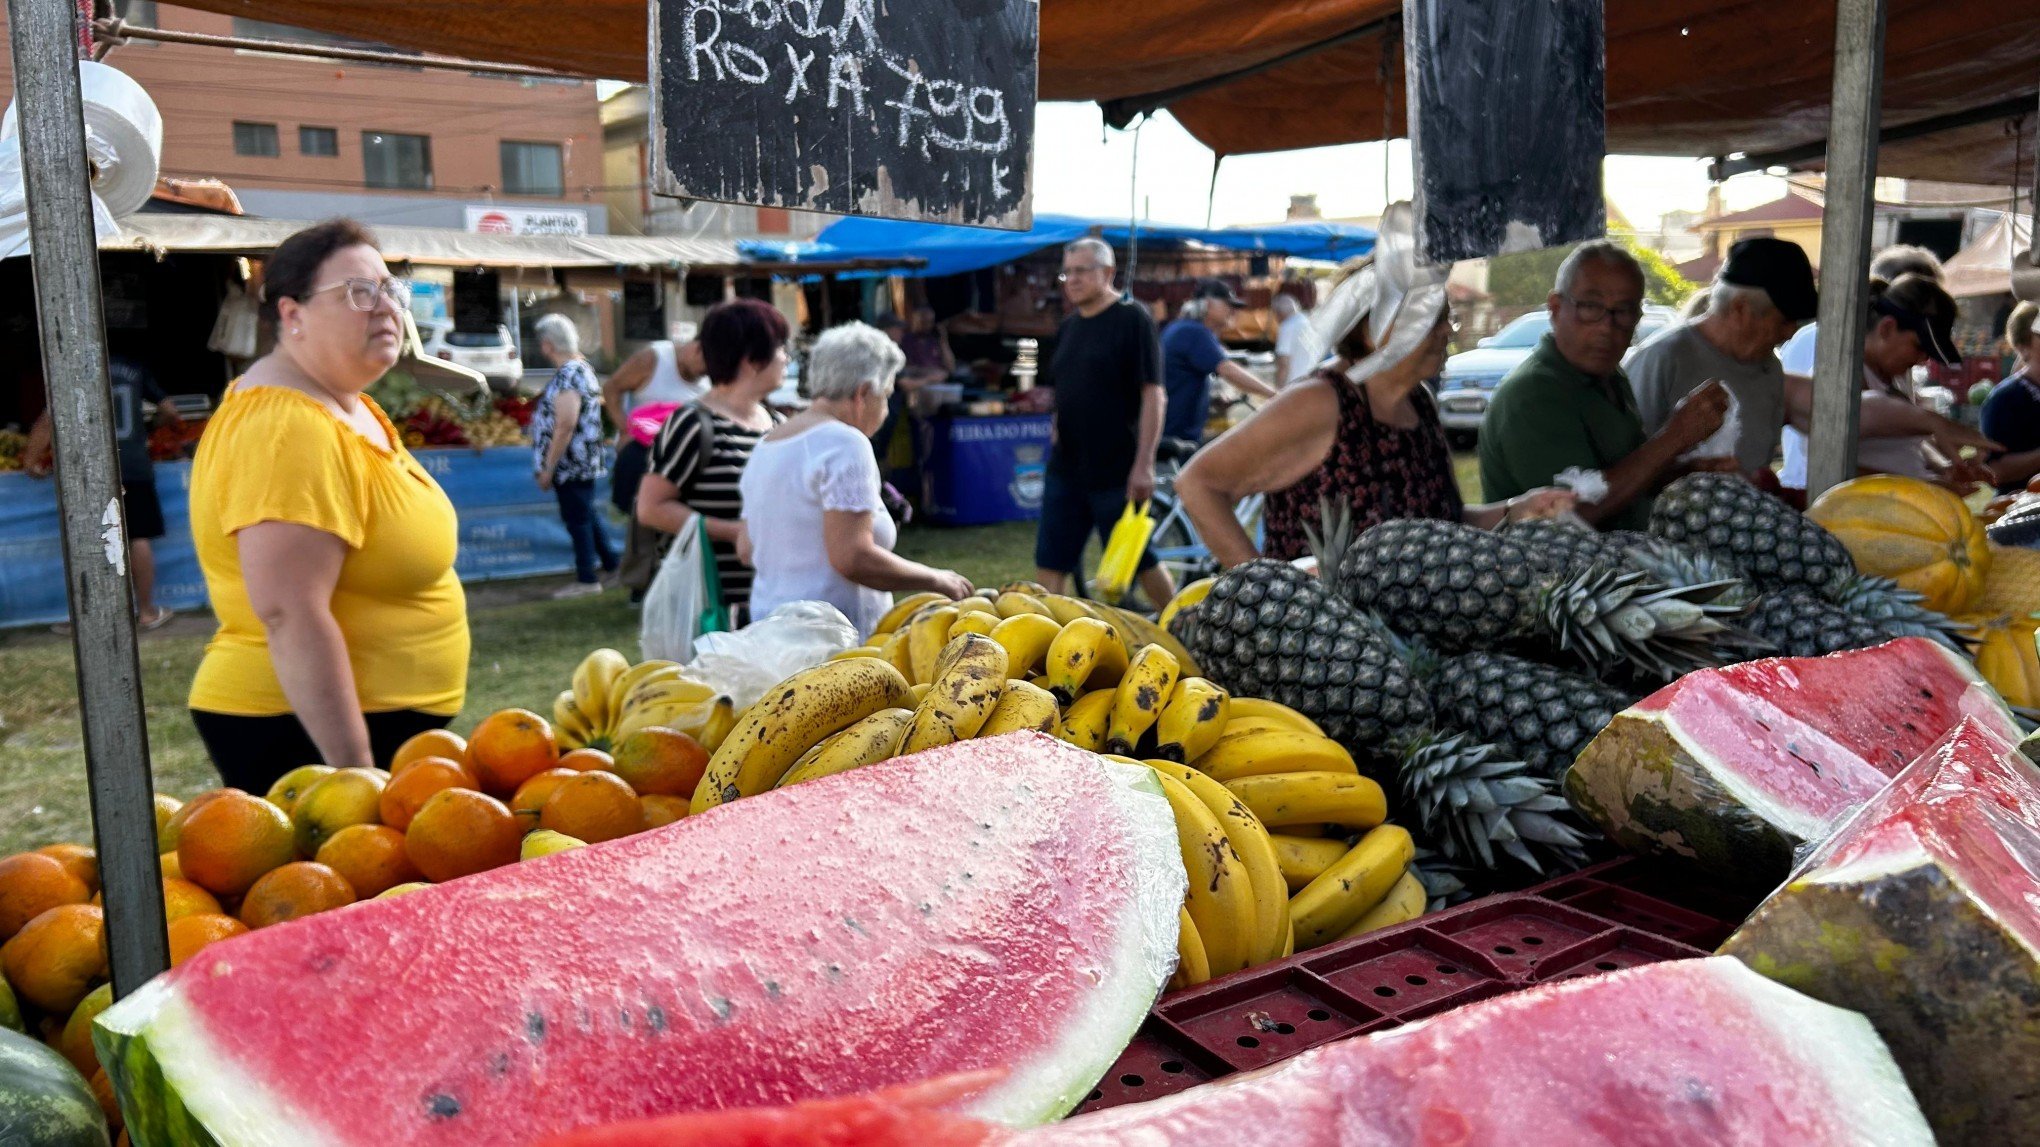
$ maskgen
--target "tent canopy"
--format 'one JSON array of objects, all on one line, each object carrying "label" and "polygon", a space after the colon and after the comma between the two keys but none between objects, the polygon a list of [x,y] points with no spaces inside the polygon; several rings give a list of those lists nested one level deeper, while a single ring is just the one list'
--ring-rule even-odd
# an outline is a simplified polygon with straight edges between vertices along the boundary
[{"label": "tent canopy", "polygon": [[[1197,137],[1223,156],[1403,136],[1399,0],[1041,0],[1040,97],[1047,100],[1099,100],[1117,123],[1143,110],[1166,107]],[[1611,152],[1697,156],[1784,151],[1821,144],[1827,131],[1835,16],[1832,3],[1780,4],[1765,0],[1609,0],[1606,17],[1608,146]],[[2013,117],[2032,114],[2040,95],[2040,4],[1984,0],[1890,0],[1883,110],[1887,130],[1940,120],[1943,131],[1885,143],[1879,162],[1883,175],[2010,183],[2020,138],[2004,130]],[[356,0],[181,0],[187,6],[381,41],[411,49],[547,67],[586,76],[642,81],[646,73],[647,8],[643,0]],[[1819,150],[1794,162],[1817,167]],[[2035,150],[2030,129],[2023,144],[2029,160]]]},{"label": "tent canopy", "polygon": [[[726,266],[741,262],[733,245],[725,241],[600,235],[584,236],[518,236],[467,233],[436,228],[377,226],[372,228],[388,262],[451,267],[556,267],[560,268]],[[241,216],[144,212],[121,220],[122,235],[101,239],[101,251],[187,252],[258,257],[269,252],[290,235],[307,226],[306,222]]]},{"label": "tent canopy", "polygon": [[[958,226],[855,217],[835,221],[809,243],[742,243],[746,255],[798,264],[920,256],[927,264],[906,274],[916,278],[949,275],[989,268],[1093,233],[1118,247],[1127,244],[1134,234],[1128,223],[1054,214],[1038,214],[1028,232],[1009,232]],[[1140,243],[1177,247],[1192,242],[1230,251],[1337,261],[1372,251],[1376,235],[1370,228],[1325,222],[1304,222],[1256,228],[1203,229],[1144,223],[1137,232]]]},{"label": "tent canopy", "polygon": [[1944,283],[1950,294],[1959,298],[2011,293],[2013,259],[2032,250],[2032,230],[2029,218],[2011,214],[2001,214],[1997,222],[1974,242],[1944,263]]}]

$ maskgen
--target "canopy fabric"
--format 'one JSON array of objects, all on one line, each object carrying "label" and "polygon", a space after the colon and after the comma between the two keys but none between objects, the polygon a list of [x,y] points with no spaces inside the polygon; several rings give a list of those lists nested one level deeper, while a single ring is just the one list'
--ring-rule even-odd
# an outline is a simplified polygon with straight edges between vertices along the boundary
[{"label": "canopy fabric", "polygon": [[[1402,0],[1041,0],[1040,96],[1048,100],[1132,100],[1119,111],[1165,105],[1202,141],[1224,156],[1361,141],[1405,134],[1399,34]],[[1769,0],[1607,0],[1608,150],[1619,153],[1713,156],[1815,145],[1826,137],[1835,15],[1832,3],[1779,4]],[[549,67],[583,75],[642,81],[646,71],[646,4],[636,0],[186,0],[186,6],[361,37],[418,50]],[[1884,97],[1887,129],[2022,99],[2029,113],[2040,98],[2040,4],[1982,0],[1890,0]],[[1884,146],[1882,175],[2009,184],[2016,172],[2017,138],[2003,130],[2007,116]],[[1227,81],[1201,93],[1171,90],[1218,80]],[[1383,79],[1384,46],[1394,64]]]},{"label": "canopy fabric", "polygon": [[[436,266],[508,268],[529,267],[589,268],[626,266],[655,268],[737,264],[740,260],[735,247],[726,241],[601,235],[573,237],[478,234],[437,228],[371,226],[387,261]],[[142,251],[158,255],[175,252],[261,256],[305,226],[306,222],[237,216],[144,212],[121,220],[122,235],[103,238],[101,251]]]},{"label": "canopy fabric", "polygon": [[2032,228],[2029,218],[2003,213],[1994,225],[1976,240],[1944,263],[1944,284],[1951,295],[1960,298],[2012,293],[2013,258],[2032,250]]},{"label": "canopy fabric", "polygon": [[[739,246],[750,257],[801,263],[916,256],[926,260],[926,265],[900,273],[913,277],[934,277],[964,273],[995,266],[1095,233],[1116,246],[1124,245],[1135,235],[1128,223],[1054,214],[1038,214],[1030,231],[1018,232],[858,217],[844,218],[828,226],[810,243],[744,243]],[[1305,222],[1257,228],[1203,229],[1144,223],[1137,232],[1141,244],[1179,245],[1192,242],[1225,250],[1337,261],[1372,251],[1376,232],[1364,227],[1324,222]]]}]

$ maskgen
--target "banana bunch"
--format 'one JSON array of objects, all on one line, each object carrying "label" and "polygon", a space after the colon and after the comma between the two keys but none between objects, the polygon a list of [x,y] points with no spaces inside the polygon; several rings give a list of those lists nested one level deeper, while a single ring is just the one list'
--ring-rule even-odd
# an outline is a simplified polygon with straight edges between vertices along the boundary
[{"label": "banana bunch", "polygon": [[1103,603],[1051,593],[1032,582],[1017,582],[955,601],[930,591],[899,600],[878,623],[867,645],[837,655],[842,659],[869,657],[889,662],[912,684],[932,684],[936,660],[951,640],[967,633],[990,637],[1006,649],[1011,677],[1027,681],[1037,675],[1064,706],[1086,689],[1116,684],[1134,653],[1148,645],[1158,645],[1175,659],[1180,674],[1196,675],[1196,665],[1181,643],[1150,619]]},{"label": "banana bunch", "polygon": [[641,729],[658,726],[686,732],[712,753],[736,724],[737,713],[730,698],[717,695],[710,686],[685,676],[680,666],[670,661],[652,660],[632,665],[619,651],[599,648],[588,655],[575,670],[571,689],[558,695],[553,706],[554,721],[562,748],[593,748],[607,750]]}]

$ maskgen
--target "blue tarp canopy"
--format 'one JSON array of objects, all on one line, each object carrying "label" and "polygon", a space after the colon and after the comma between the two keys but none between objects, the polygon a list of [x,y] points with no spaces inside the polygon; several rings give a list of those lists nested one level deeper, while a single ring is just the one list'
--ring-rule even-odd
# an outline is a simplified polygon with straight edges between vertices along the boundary
[{"label": "blue tarp canopy", "polygon": [[[1031,229],[1023,232],[857,217],[840,219],[807,243],[740,242],[741,253],[755,259],[792,262],[831,262],[911,256],[927,260],[925,267],[895,272],[912,277],[948,276],[996,266],[1094,233],[1116,246],[1127,245],[1135,233],[1128,223],[1066,215],[1038,214]],[[1370,253],[1376,238],[1375,230],[1355,225],[1314,221],[1246,228],[1206,229],[1143,223],[1137,232],[1141,245],[1176,246],[1192,242],[1232,251],[1332,261]]]}]

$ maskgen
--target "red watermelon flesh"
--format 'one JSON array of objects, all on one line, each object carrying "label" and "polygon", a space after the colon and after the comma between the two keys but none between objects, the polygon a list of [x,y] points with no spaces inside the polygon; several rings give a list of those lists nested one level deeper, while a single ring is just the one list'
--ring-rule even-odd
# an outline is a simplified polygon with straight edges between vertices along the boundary
[{"label": "red watermelon flesh", "polygon": [[544,1141],[538,1147],[976,1147],[993,1142],[1003,1131],[994,1125],[943,1110],[967,1100],[1003,1077],[997,1071],[961,1074],[850,1097],[805,1101],[788,1106],[674,1115],[570,1132]]},{"label": "red watermelon flesh", "polygon": [[1944,1142],[2029,1144],[2040,1125],[2040,772],[2013,748],[2011,739],[1967,721],[1840,828],[1723,946],[1723,953],[1816,998],[1863,1012],[1884,1036]]},{"label": "red watermelon flesh", "polygon": [[1680,856],[1741,883],[1774,884],[1789,872],[1797,847],[1820,839],[1966,716],[2011,736],[2018,727],[2002,701],[1967,661],[1931,640],[1904,638],[1870,649],[1813,658],[1776,658],[1691,673],[1617,716],[1568,769],[1565,788],[1575,807],[1630,851]]},{"label": "red watermelon flesh", "polygon": [[966,1110],[1006,1123],[1051,1119],[1074,1107],[1133,1034],[1172,968],[1183,879],[1171,812],[1147,770],[1118,766],[1035,733],[947,747],[745,800],[652,832],[302,919],[216,945],[102,1015],[98,1037],[129,1113],[181,1128],[194,1120],[222,1144],[505,1145],[625,1119],[840,1096],[965,1069],[1007,1072]]}]

